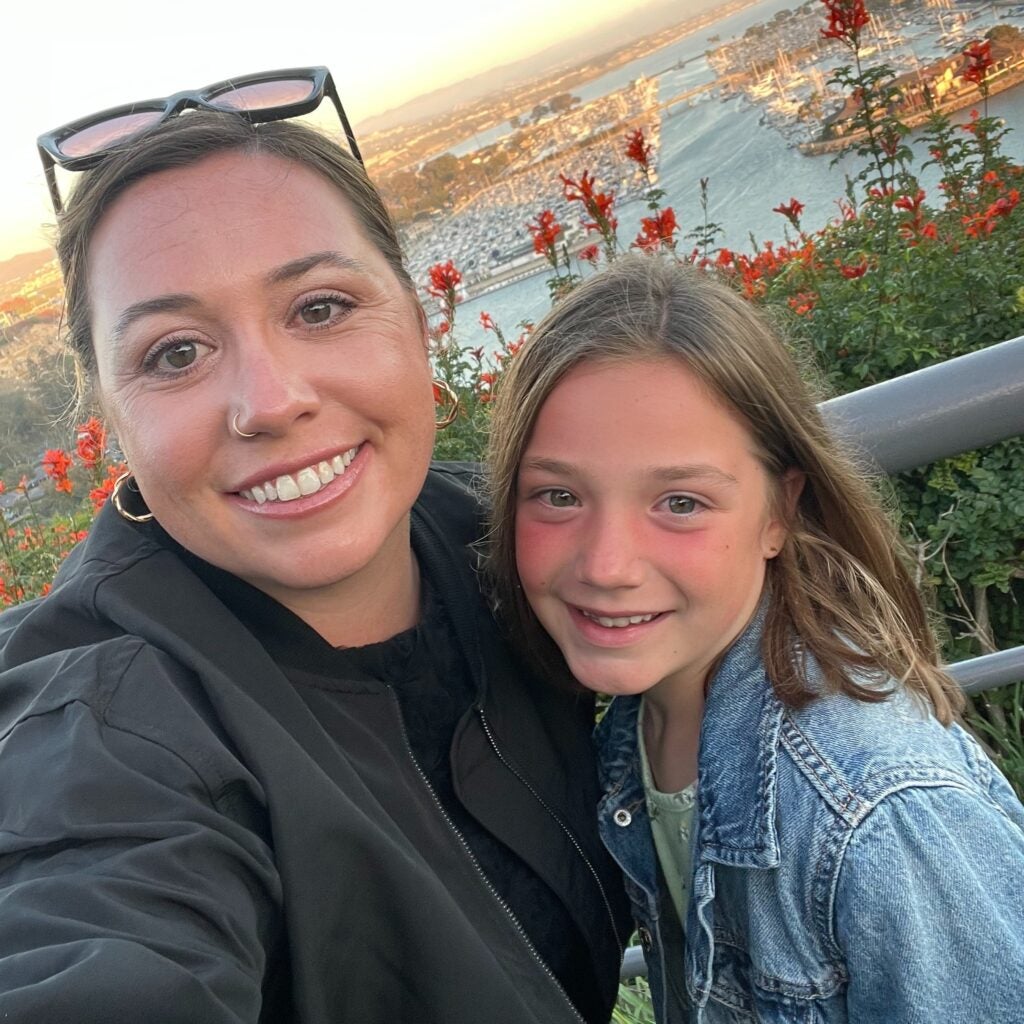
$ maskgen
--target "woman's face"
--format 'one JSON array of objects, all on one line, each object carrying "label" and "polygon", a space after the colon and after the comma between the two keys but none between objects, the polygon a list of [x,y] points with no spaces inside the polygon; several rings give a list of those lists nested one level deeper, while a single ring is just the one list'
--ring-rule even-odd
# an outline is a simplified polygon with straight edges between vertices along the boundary
[{"label": "woman's face", "polygon": [[610,694],[638,693],[655,688],[660,702],[699,692],[718,659],[753,617],[764,583],[766,561],[779,551],[787,531],[775,512],[771,484],[747,427],[677,359],[584,363],[571,371],[555,386],[539,413],[519,471],[516,528],[518,570],[524,591],[537,617],[561,649],[574,676],[586,686]]},{"label": "woman's face", "polygon": [[162,526],[186,548],[293,606],[297,592],[326,587],[362,574],[408,571],[407,514],[422,485],[432,449],[434,409],[422,314],[376,248],[365,237],[347,201],[317,173],[279,157],[228,152],[209,157],[190,167],[157,173],[130,187],[102,218],[90,246],[89,283],[100,395],[145,501]]}]

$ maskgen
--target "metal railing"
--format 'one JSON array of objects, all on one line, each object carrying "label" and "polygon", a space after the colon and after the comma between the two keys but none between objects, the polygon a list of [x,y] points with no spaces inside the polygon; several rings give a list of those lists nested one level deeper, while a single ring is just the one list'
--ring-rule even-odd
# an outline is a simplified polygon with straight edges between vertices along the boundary
[{"label": "metal railing", "polygon": [[[1024,336],[824,402],[820,409],[835,433],[868,457],[882,472],[895,473],[1024,434]],[[1024,679],[1024,645],[948,665],[947,670],[967,694],[971,694]],[[619,972],[622,980],[647,975],[641,946],[628,947]]]}]

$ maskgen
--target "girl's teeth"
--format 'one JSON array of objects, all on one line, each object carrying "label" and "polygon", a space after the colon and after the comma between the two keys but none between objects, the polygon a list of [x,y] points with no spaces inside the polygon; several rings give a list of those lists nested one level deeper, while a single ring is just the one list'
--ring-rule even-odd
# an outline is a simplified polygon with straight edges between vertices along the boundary
[{"label": "girl's teeth", "polygon": [[313,466],[304,468],[294,475],[286,474],[280,476],[276,479],[240,492],[243,497],[261,504],[270,501],[292,501],[315,493],[338,476],[342,475],[358,453],[358,445],[341,454],[334,456],[330,461],[324,460]]},{"label": "girl's teeth", "polygon": [[622,628],[633,625],[649,622],[655,617],[655,613],[625,617],[608,617],[595,615],[587,612],[582,612],[586,617],[596,622],[606,628]]}]

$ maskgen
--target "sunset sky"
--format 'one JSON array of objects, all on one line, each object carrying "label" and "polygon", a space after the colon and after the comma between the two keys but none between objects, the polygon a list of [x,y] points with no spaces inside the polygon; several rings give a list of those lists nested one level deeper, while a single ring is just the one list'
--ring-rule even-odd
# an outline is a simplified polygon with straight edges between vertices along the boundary
[{"label": "sunset sky", "polygon": [[[0,173],[0,260],[45,246],[44,226],[52,217],[35,145],[36,135],[92,111],[211,83],[236,74],[281,67],[325,64],[330,67],[351,118],[356,122],[421,94],[537,52],[553,44],[647,4],[651,0],[521,0],[500,4],[477,0],[373,0],[366,2],[299,0],[276,9],[269,3],[152,4],[122,0],[60,0],[39,5],[21,1],[13,14],[7,4],[0,30],[4,43],[0,69],[5,127]],[[679,0],[679,18],[709,5],[707,0]]]}]

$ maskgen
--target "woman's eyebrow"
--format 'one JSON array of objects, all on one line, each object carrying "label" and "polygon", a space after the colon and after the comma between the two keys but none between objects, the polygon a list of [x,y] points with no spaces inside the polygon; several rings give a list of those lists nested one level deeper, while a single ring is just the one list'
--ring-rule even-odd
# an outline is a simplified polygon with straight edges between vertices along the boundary
[{"label": "woman's eyebrow", "polygon": [[109,340],[114,343],[120,342],[131,325],[138,320],[150,315],[196,308],[200,301],[194,296],[183,293],[178,293],[151,298],[134,303],[125,308],[114,323],[109,333]]},{"label": "woman's eyebrow", "polygon": [[[175,293],[144,300],[129,305],[118,317],[108,334],[112,343],[120,342],[132,324],[146,316],[198,308],[200,304],[198,297],[184,293]],[[298,258],[276,268],[267,275],[268,284],[277,284],[300,277],[316,267],[326,265],[362,273],[371,273],[366,263],[334,251],[325,251]]]},{"label": "woman's eyebrow", "polygon": [[363,273],[370,273],[369,268],[365,263],[336,251],[323,251],[293,260],[273,270],[267,277],[268,284],[277,284],[297,278],[320,266],[328,266]]}]

